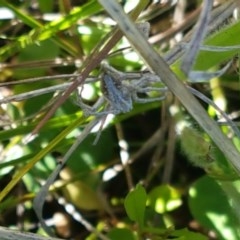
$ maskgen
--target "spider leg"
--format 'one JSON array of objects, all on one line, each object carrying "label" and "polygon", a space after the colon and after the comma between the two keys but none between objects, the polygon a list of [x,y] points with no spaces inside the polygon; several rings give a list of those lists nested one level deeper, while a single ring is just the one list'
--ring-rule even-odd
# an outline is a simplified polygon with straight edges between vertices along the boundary
[{"label": "spider leg", "polygon": [[133,100],[138,103],[144,103],[157,101],[161,101],[165,99],[165,94],[161,96],[157,97],[142,98],[138,96],[138,93],[143,93],[147,94],[149,92],[153,91],[163,93],[165,93],[169,90],[165,87],[163,88],[161,87],[144,87],[146,88],[142,88],[136,89],[131,93],[132,95]]},{"label": "spider leg", "polygon": [[137,90],[134,92],[145,93],[150,92],[152,91],[164,93],[168,91],[168,88],[166,87],[144,87],[142,88],[135,89]]},{"label": "spider leg", "polygon": [[161,79],[159,77],[152,73],[147,73],[149,74],[144,74],[141,78],[134,80],[132,80],[130,85],[134,87],[135,88],[143,88],[152,84],[153,83],[162,83]]},{"label": "spider leg", "polygon": [[160,101],[164,100],[166,96],[165,95],[160,97],[145,98],[141,98],[136,94],[138,93],[134,93],[132,96],[135,102],[138,103],[147,103],[156,101]]},{"label": "spider leg", "polygon": [[103,105],[105,100],[104,97],[100,97],[97,101],[93,106],[90,106],[83,102],[83,101],[80,95],[78,93],[77,95],[77,99],[75,100],[75,104],[79,106],[82,110],[85,116],[96,115],[98,114],[99,108]]},{"label": "spider leg", "polygon": [[121,111],[119,109],[109,108],[106,110],[104,110],[100,112],[95,113],[94,115],[97,116],[101,116],[111,114],[116,115],[120,113]]},{"label": "spider leg", "polygon": [[115,79],[117,79],[122,80],[126,78],[126,76],[125,78],[126,74],[120,71],[119,71],[111,66],[107,63],[106,62],[102,62],[101,64],[102,68],[106,74],[111,76]]},{"label": "spider leg", "polygon": [[[77,98],[75,102],[75,104],[79,106],[82,110],[84,114],[86,117],[91,115],[100,117],[108,114],[112,114],[116,115],[120,113],[122,109],[119,107],[117,107],[104,96],[100,97],[97,101],[93,106],[90,106],[83,102],[83,101],[80,95],[78,94],[77,93]],[[105,110],[99,112],[99,110],[105,103]]]},{"label": "spider leg", "polygon": [[113,114],[116,115],[120,112],[118,111],[117,111],[113,109],[112,110],[109,106],[108,110],[98,113],[101,114],[105,114],[105,116],[102,116],[101,120],[99,121],[101,121],[100,126],[98,130],[97,134],[93,143],[94,146],[98,141],[100,137],[103,130],[104,125],[109,114]]},{"label": "spider leg", "polygon": [[101,124],[98,131],[94,141],[93,144],[94,145],[96,145],[101,135],[104,125],[105,121],[106,123],[107,116],[106,114],[106,116],[102,118],[101,123]]}]

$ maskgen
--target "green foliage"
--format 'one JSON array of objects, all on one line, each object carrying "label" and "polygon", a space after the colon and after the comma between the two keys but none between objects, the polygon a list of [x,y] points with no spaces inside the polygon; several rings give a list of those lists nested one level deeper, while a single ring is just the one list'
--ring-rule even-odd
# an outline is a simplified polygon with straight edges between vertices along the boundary
[{"label": "green foliage", "polygon": [[192,213],[195,219],[201,223],[201,224],[209,229],[213,229],[217,234],[218,239],[222,239],[223,240],[228,239],[235,240],[239,239],[239,221],[237,220],[235,210],[233,210],[229,203],[233,196],[232,194],[225,195],[221,187],[214,179],[204,176],[196,181],[191,187],[189,191],[189,205]]},{"label": "green foliage", "polygon": [[[239,46],[240,44],[240,40],[234,37],[231,37],[236,34],[240,34],[240,23],[239,21],[235,23],[234,24],[225,26],[219,29],[208,37],[207,38],[204,42],[203,45],[212,46],[218,46],[222,47],[227,46]],[[217,51],[215,52],[200,50],[197,57],[196,61],[194,65],[194,69],[199,71],[200,70],[207,70],[222,63],[227,60],[231,59],[236,53],[236,50],[222,51]],[[174,71],[181,79],[185,79],[180,69],[181,60],[178,60],[171,66]]]},{"label": "green foliage", "polygon": [[183,229],[179,230],[176,230],[173,234],[174,237],[178,237],[176,239],[182,240],[180,239],[189,240],[193,240],[191,239],[198,240],[207,240],[208,238],[198,233],[192,232],[187,229]]},{"label": "green foliage", "polygon": [[99,5],[96,1],[91,1],[83,6],[84,7],[75,8],[70,12],[68,16],[52,22],[43,26],[42,24],[33,18],[12,5],[6,1],[2,0],[0,2],[4,6],[5,6],[12,10],[20,20],[33,29],[32,31],[25,35],[18,37],[13,43],[6,46],[0,48],[0,52],[1,60],[4,60],[12,54],[13,54],[22,48],[24,48],[29,45],[48,39],[52,38],[51,40],[59,46],[71,54],[77,55],[77,51],[73,45],[61,38],[56,37],[55,35],[57,32],[65,30],[72,26],[77,21],[82,20],[90,16],[95,13],[99,12],[101,9]]},{"label": "green foliage", "polygon": [[215,146],[211,145],[210,139],[202,133],[192,127],[188,126],[183,129],[180,138],[181,142],[181,146],[184,152],[190,161],[195,165],[202,168],[211,176],[219,180],[235,180],[239,178],[238,174],[234,170],[229,164],[228,162],[221,152],[217,150]]},{"label": "green foliage", "polygon": [[161,214],[170,211],[172,211],[180,206],[181,206],[182,201],[181,200],[181,196],[178,190],[170,186],[166,185],[162,185],[152,189],[148,195],[148,205],[152,208],[158,213]]},{"label": "green foliage", "polygon": [[[171,227],[167,228],[152,227],[147,224],[151,219],[146,219],[145,212],[147,210],[146,205],[146,201],[148,197],[150,203],[150,207],[155,211],[155,214],[159,214],[159,209],[155,207],[157,201],[162,203],[165,202],[171,203],[176,202],[177,197],[179,202],[180,195],[177,194],[177,190],[171,187],[167,186],[162,186],[154,188],[148,195],[145,190],[141,185],[137,185],[136,188],[129,192],[125,199],[124,203],[125,209],[130,219],[138,224],[138,240],[143,235],[151,236],[151,239],[162,239],[162,240],[171,238],[172,239],[185,239],[189,240],[191,239],[206,240],[207,238],[200,234],[192,232],[186,229],[179,230],[175,230]],[[116,240],[118,236],[119,238],[122,230],[126,235],[127,239],[132,239],[127,229],[117,229],[113,231],[116,236]],[[161,210],[161,214],[164,214],[169,211],[173,211],[177,207],[175,203],[175,205],[168,208]]]},{"label": "green foliage", "polygon": [[[86,220],[93,224],[84,235],[89,235],[89,239],[100,239],[99,232],[110,239],[117,240],[157,239],[202,240],[208,239],[206,232],[213,231],[219,239],[238,240],[240,235],[239,224],[239,177],[226,158],[206,133],[202,131],[176,101],[171,101],[169,93],[164,103],[154,102],[141,104],[135,103],[131,112],[115,116],[104,130],[97,145],[92,144],[99,130],[92,131],[70,157],[66,165],[70,173],[66,180],[61,173],[49,193],[55,200],[53,204],[57,205],[57,200],[64,197],[78,209],[76,211],[81,213],[81,227]],[[89,56],[93,51],[97,56],[101,49],[110,42],[113,27],[107,23],[108,17],[104,12],[98,1],[72,1],[73,6],[65,9],[63,1],[39,0],[35,15],[31,6],[31,1],[10,1],[0,0],[0,8],[5,7],[14,13],[14,19],[4,19],[0,21],[1,38],[0,55],[0,84],[9,84],[13,81],[39,77],[47,77],[64,74],[80,73],[89,60]],[[28,211],[32,211],[32,200],[48,177],[58,166],[64,156],[88,124],[94,120],[94,116],[88,117],[84,116],[82,110],[74,102],[75,92],[57,109],[54,116],[44,125],[35,139],[27,143],[26,139],[39,122],[49,110],[62,92],[54,92],[1,105],[0,110],[1,117],[0,146],[0,177],[2,188],[0,194],[0,211],[3,218],[20,204]],[[239,62],[233,61],[231,70],[216,80],[218,84],[213,86],[212,82],[198,85],[190,84],[207,95],[211,94],[213,101],[217,103],[218,97],[225,101],[224,111],[233,112],[239,117]],[[125,49],[126,39],[114,45],[105,60],[119,70],[139,72],[146,67],[137,55],[128,57]],[[224,25],[204,39],[204,45],[219,46],[240,45],[240,21]],[[224,62],[237,56],[240,50],[231,50],[223,52],[216,52],[201,50],[194,65],[194,70],[207,70],[219,67]],[[4,90],[10,95],[22,94],[64,83],[72,78],[65,78],[60,76],[53,80],[45,79],[30,83],[14,84],[1,87],[1,95]],[[98,82],[92,82],[93,94],[85,102],[92,106],[102,93]],[[233,142],[240,152],[240,140],[228,126],[221,126],[222,130]],[[178,58],[171,67],[176,75],[182,80],[186,80],[180,70],[181,58]],[[119,164],[123,150],[126,150],[131,164],[128,169]],[[115,171],[116,177],[104,182],[102,176],[108,171]],[[30,218],[24,219],[26,231],[39,220]],[[41,17],[47,13],[51,13],[62,16],[49,21]],[[181,113],[177,116],[169,115],[169,109],[173,106],[177,106]],[[125,186],[126,178],[129,186],[141,182],[146,183],[146,188],[139,184],[131,191]],[[176,147],[173,130],[183,123],[185,128],[177,132]],[[201,226],[197,229],[191,229],[188,224],[196,220]],[[97,76],[102,72],[98,66],[90,75]],[[221,116],[208,110],[210,117],[215,120]],[[125,149],[118,141],[125,139],[128,145]],[[164,49],[157,44],[153,46],[160,52]],[[221,94],[210,93],[217,88],[221,90]],[[157,138],[155,134],[159,130],[161,136]],[[140,1],[143,6],[149,1]],[[168,174],[168,185],[164,180]],[[163,46],[171,47],[166,41]],[[204,108],[210,109],[208,102]],[[197,166],[204,170],[198,172]],[[76,216],[71,212],[70,217]],[[118,128],[114,129],[116,123]],[[126,175],[120,172],[125,171]]]},{"label": "green foliage", "polygon": [[144,188],[140,185],[137,185],[137,186],[134,190],[129,193],[125,199],[124,204],[126,211],[130,219],[137,222],[139,225],[140,229],[143,227],[145,211],[147,198],[147,195]]},{"label": "green foliage", "polygon": [[132,232],[128,229],[120,228],[122,229],[113,228],[115,229],[113,229],[108,233],[108,237],[112,240],[123,240],[121,239],[130,240],[136,240],[136,238]]},{"label": "green foliage", "polygon": [[182,132],[180,136],[181,136],[181,146],[188,158],[194,165],[205,168],[211,161],[212,160],[208,159],[208,155],[210,154],[210,150],[211,146],[200,132],[190,127],[185,127]]},{"label": "green foliage", "polygon": [[[237,22],[228,26],[224,26],[207,38],[204,42],[205,45],[216,46],[230,46],[239,45],[240,43],[239,39],[237,39],[232,35],[239,34],[240,34],[240,23],[239,21]],[[200,51],[197,59],[195,65],[195,69],[201,70],[208,69],[219,64],[220,63],[230,59],[236,54],[236,50],[232,50],[230,51],[222,52],[218,52]]]}]

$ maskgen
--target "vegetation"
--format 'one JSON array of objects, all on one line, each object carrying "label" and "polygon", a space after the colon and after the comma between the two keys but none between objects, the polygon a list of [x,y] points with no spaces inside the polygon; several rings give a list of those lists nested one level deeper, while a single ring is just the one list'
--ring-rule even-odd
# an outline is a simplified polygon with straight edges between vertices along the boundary
[{"label": "vegetation", "polygon": [[[187,96],[172,89],[167,80],[173,77],[166,71],[161,74],[151,73],[152,78],[142,79],[152,66],[151,56],[146,57],[144,49],[137,49],[137,43],[142,37],[132,42],[128,33],[120,31],[110,17],[111,13],[107,1],[102,5],[97,1],[41,0],[14,1],[0,0],[0,95],[1,126],[0,137],[0,180],[1,184],[0,201],[1,220],[0,235],[3,239],[127,239],[184,239],[191,240],[218,239],[238,240],[240,235],[239,194],[240,155],[239,106],[240,78],[239,74],[240,22],[236,15],[239,4],[232,0],[216,3],[211,11],[206,12],[212,1],[179,1],[173,6],[168,2],[155,4],[145,0],[120,2],[133,21],[150,23],[149,41],[177,77],[180,86],[198,98],[207,119],[202,115],[194,101],[189,109]],[[78,107],[79,99],[91,108],[101,99],[105,102],[93,110],[99,113],[86,115],[87,107]],[[102,84],[103,72],[107,72],[113,82],[113,88]],[[102,62],[106,62],[117,71],[111,74],[103,67]],[[220,135],[208,125],[208,121],[221,130]],[[98,114],[104,111],[111,111],[112,115]],[[121,17],[117,24],[125,23],[126,19]],[[116,76],[124,77],[119,83]],[[198,32],[199,23],[204,24]],[[136,92],[139,98],[134,98]]]}]

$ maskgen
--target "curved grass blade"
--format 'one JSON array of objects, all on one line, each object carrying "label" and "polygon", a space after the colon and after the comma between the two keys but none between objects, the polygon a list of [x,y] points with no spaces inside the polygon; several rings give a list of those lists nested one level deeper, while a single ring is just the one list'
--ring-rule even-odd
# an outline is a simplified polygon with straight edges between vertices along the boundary
[{"label": "curved grass blade", "polygon": [[58,175],[60,171],[66,163],[69,158],[72,154],[77,148],[80,144],[90,133],[94,126],[96,126],[100,120],[102,119],[98,118],[89,123],[84,129],[75,142],[67,152],[62,160],[57,166],[57,167],[52,173],[48,179],[35,198],[33,202],[33,207],[43,228],[50,236],[54,235],[52,231],[46,224],[42,216],[43,207],[50,185],[52,185]]},{"label": "curved grass blade", "polygon": [[[220,46],[206,45],[202,45],[200,48],[200,50],[208,51],[213,52],[224,52],[233,51],[240,50],[240,45],[224,46]],[[190,48],[189,44],[184,43],[180,43],[180,46],[187,49]]]},{"label": "curved grass blade", "polygon": [[231,60],[228,64],[227,64],[221,69],[217,71],[212,72],[202,71],[190,71],[188,75],[189,81],[194,83],[201,82],[207,82],[213,78],[219,77],[223,75],[228,69],[231,66],[232,62]]},{"label": "curved grass blade", "polygon": [[196,27],[195,33],[194,33],[189,45],[190,45],[183,58],[181,66],[182,71],[188,76],[190,72],[195,61],[196,57],[201,45],[201,43],[205,36],[207,32],[207,29],[210,18],[210,14],[213,4],[213,0],[205,0],[203,4],[203,9]]}]

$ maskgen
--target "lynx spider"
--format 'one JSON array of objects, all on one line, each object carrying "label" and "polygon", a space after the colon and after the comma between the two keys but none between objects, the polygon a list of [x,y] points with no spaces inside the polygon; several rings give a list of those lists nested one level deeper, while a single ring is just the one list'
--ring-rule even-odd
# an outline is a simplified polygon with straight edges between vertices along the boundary
[{"label": "lynx spider", "polygon": [[[167,89],[166,87],[152,87],[151,85],[152,83],[161,82],[158,76],[150,72],[141,74],[140,78],[128,80],[128,74],[119,71],[104,62],[102,65],[103,73],[101,77],[101,89],[103,96],[98,99],[96,103],[92,107],[83,102],[82,98],[80,94],[77,95],[77,104],[81,107],[86,117],[92,115],[97,116],[101,116],[109,114],[113,114],[115,115],[128,112],[132,110],[134,102],[139,103],[144,103],[158,101],[165,99],[165,95],[158,97],[146,98],[142,98],[137,95],[140,93],[146,94],[152,91],[157,91],[162,93],[166,93]],[[99,109],[105,104],[104,110],[99,112]]]}]

